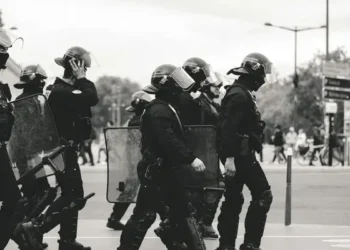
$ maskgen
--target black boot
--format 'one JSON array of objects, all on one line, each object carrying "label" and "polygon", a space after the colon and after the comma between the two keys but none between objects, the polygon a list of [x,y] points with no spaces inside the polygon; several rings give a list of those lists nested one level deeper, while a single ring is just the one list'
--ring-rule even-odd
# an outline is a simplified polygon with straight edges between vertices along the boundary
[{"label": "black boot", "polygon": [[252,243],[246,243],[248,244],[243,244],[240,246],[240,250],[261,250],[261,248],[260,248],[256,245]]},{"label": "black boot", "polygon": [[59,246],[59,250],[91,250],[91,247],[88,247],[84,246],[78,242],[74,239],[64,239],[66,240],[61,239],[59,241],[58,239]]},{"label": "black boot", "polygon": [[227,246],[229,247],[220,247],[215,250],[237,250],[235,249],[237,248],[233,247]]},{"label": "black boot", "polygon": [[59,235],[60,233],[60,240],[58,240],[59,246],[59,250],[91,250],[91,247],[86,247],[76,241],[77,234],[78,212],[77,210],[73,210],[71,211],[67,211],[62,215],[62,219],[61,221]]},{"label": "black boot", "polygon": [[128,203],[115,203],[113,207],[113,211],[108,220],[107,227],[112,229],[115,230],[119,230],[119,231],[123,230],[123,229],[125,225],[120,222],[120,221],[124,215],[128,208],[130,204]]}]

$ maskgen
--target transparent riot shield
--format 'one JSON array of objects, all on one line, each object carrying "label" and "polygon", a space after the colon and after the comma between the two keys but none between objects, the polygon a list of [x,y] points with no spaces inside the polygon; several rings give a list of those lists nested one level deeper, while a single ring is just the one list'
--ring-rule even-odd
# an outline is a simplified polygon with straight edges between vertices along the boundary
[{"label": "transparent riot shield", "polygon": [[137,174],[137,165],[141,158],[140,148],[141,134],[138,127],[130,127],[124,128],[108,128],[103,132],[105,133],[108,171],[107,198],[108,202],[122,202],[131,203],[136,201],[136,199],[140,184]]},{"label": "transparent riot shield", "polygon": [[[56,127],[45,96],[43,95],[35,95],[16,100],[12,102],[13,108],[13,113],[15,120],[10,139],[8,143],[7,148],[13,169],[18,180],[23,174],[24,174],[42,162],[43,157],[49,156],[50,154],[59,149],[60,143]],[[63,171],[64,169],[64,163],[62,154],[55,158],[55,165],[58,169],[56,170]],[[52,173],[44,170],[50,169],[44,167],[34,175],[37,178],[42,178]]]},{"label": "transparent riot shield", "polygon": [[[105,131],[106,146],[107,152],[108,173],[107,200],[110,202],[135,202],[139,188],[139,182],[136,167],[141,158],[140,148],[141,134],[139,128],[135,127],[127,128],[107,128]],[[184,166],[177,170],[178,177],[184,180],[185,186],[199,188],[217,188],[219,185],[220,172],[218,155],[217,150],[217,139],[215,126],[186,126],[185,131],[187,145],[195,154],[199,158],[205,163],[206,169],[204,173],[197,173],[189,166]]]}]

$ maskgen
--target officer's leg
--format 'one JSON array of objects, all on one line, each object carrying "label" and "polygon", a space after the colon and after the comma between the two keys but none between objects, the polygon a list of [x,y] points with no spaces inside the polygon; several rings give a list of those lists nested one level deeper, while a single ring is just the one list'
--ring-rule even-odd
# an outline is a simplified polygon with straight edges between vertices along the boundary
[{"label": "officer's leg", "polygon": [[113,207],[113,211],[111,214],[109,219],[108,220],[107,227],[116,230],[122,230],[124,226],[120,221],[124,215],[130,205],[130,203],[115,203]]},{"label": "officer's leg", "polygon": [[182,183],[178,179],[176,175],[170,173],[170,176],[166,176],[164,179],[165,183],[164,184],[168,189],[166,193],[171,199],[168,200],[170,216],[170,221],[173,221],[177,223],[179,227],[179,231],[183,233],[184,240],[188,248],[192,250],[206,250],[205,245],[201,235],[200,236],[199,227],[197,221],[191,215],[189,207],[189,203],[186,196],[186,192]]},{"label": "officer's leg", "polygon": [[[62,187],[62,191],[61,195],[63,199],[65,199],[67,203],[71,203],[77,199],[82,199],[84,196],[83,184],[76,150],[73,148],[68,148],[64,154],[65,158],[66,168],[64,175],[64,182]],[[60,224],[60,241],[59,239],[60,250],[73,249],[91,249],[88,247],[83,247],[80,243],[76,242],[77,233],[78,215],[78,210],[74,209],[66,212],[62,214],[62,218]]]},{"label": "officer's leg", "polygon": [[267,214],[270,208],[273,198],[268,181],[260,165],[255,158],[254,156],[239,160],[245,165],[244,171],[244,175],[245,183],[251,191],[252,196],[252,200],[248,209],[246,217],[245,224],[246,231],[244,239],[244,243],[241,247],[242,250],[249,249],[259,249],[263,235],[265,227],[266,222]]},{"label": "officer's leg", "polygon": [[21,194],[16,183],[16,179],[12,170],[12,169],[5,145],[0,148],[0,160],[1,164],[0,169],[0,189],[1,197],[3,202],[2,206],[0,210],[0,250],[4,249],[8,243],[16,226],[23,218],[23,214],[20,210],[18,206],[20,206],[19,200],[21,199]]},{"label": "officer's leg", "polygon": [[239,222],[239,216],[242,210],[244,199],[242,192],[244,183],[242,174],[241,169],[245,166],[240,166],[235,159],[236,169],[236,173],[234,177],[230,178],[225,178],[225,185],[226,189],[224,193],[224,201],[222,202],[220,214],[218,218],[218,229],[220,236],[219,240],[220,244],[219,249],[230,249],[235,247],[238,230]]},{"label": "officer's leg", "polygon": [[125,225],[120,238],[120,245],[117,250],[137,250],[139,249],[148,230],[155,221],[156,219],[156,210],[154,207],[155,198],[153,197],[157,194],[149,190],[145,185],[141,185],[139,193],[137,198],[136,205],[130,218]]},{"label": "officer's leg", "polygon": [[215,230],[212,226],[213,221],[217,211],[218,206],[223,195],[223,193],[221,192],[211,192],[209,191],[207,195],[208,199],[205,204],[205,207],[203,215],[201,219],[203,223],[204,227],[203,237],[214,238],[218,238],[218,236]]}]

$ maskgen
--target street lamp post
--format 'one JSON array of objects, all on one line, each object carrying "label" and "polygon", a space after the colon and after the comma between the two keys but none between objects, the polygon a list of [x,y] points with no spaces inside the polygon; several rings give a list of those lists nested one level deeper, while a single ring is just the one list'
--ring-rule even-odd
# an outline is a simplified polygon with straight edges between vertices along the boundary
[{"label": "street lamp post", "polygon": [[294,73],[293,82],[295,87],[294,96],[294,114],[293,123],[295,128],[296,126],[296,106],[297,90],[299,78],[297,71],[297,44],[298,32],[309,30],[312,30],[326,28],[326,25],[324,25],[316,27],[298,28],[299,27],[291,28],[283,26],[274,25],[268,22],[267,21],[264,25],[266,26],[278,28],[294,32],[294,50],[295,48],[294,55]]}]

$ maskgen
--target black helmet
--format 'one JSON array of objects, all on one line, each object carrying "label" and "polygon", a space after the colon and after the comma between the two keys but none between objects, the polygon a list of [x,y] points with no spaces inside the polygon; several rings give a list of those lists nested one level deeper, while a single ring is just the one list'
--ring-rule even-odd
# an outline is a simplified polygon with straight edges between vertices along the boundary
[{"label": "black helmet", "polygon": [[130,112],[134,112],[137,108],[138,107],[143,107],[152,101],[152,97],[150,95],[143,91],[138,91],[134,93],[131,98],[131,106],[130,106],[126,108],[126,111]]},{"label": "black helmet", "polygon": [[241,67],[230,69],[227,74],[244,75],[250,75],[263,78],[263,79],[269,74],[271,74],[272,68],[272,64],[267,57],[262,54],[258,53],[251,53],[244,58]]},{"label": "black helmet", "polygon": [[54,60],[58,65],[63,67],[66,68],[69,66],[69,61],[74,58],[78,60],[80,60],[84,61],[84,67],[88,68],[91,67],[91,61],[90,52],[89,52],[83,48],[78,46],[76,46],[68,49],[66,53],[64,54],[63,58],[55,58]]},{"label": "black helmet", "polygon": [[32,84],[41,84],[42,88],[45,84],[45,82],[43,80],[47,79],[47,75],[40,65],[28,65],[21,71],[20,78],[20,82],[15,84],[14,83],[14,87],[18,89],[22,89],[26,86]]},{"label": "black helmet", "polygon": [[217,80],[213,71],[210,65],[211,64],[206,63],[203,59],[195,57],[194,57],[185,61],[185,62],[182,67],[196,82],[196,83],[200,83],[204,81],[206,81],[210,83],[215,83]]},{"label": "black helmet", "polygon": [[190,90],[194,83],[194,81],[182,68],[178,68],[173,65],[168,64],[164,64],[156,68],[152,74],[151,81],[151,85],[146,86],[142,90],[149,94],[153,94],[157,93],[161,89],[169,89],[180,88],[186,91]]}]

